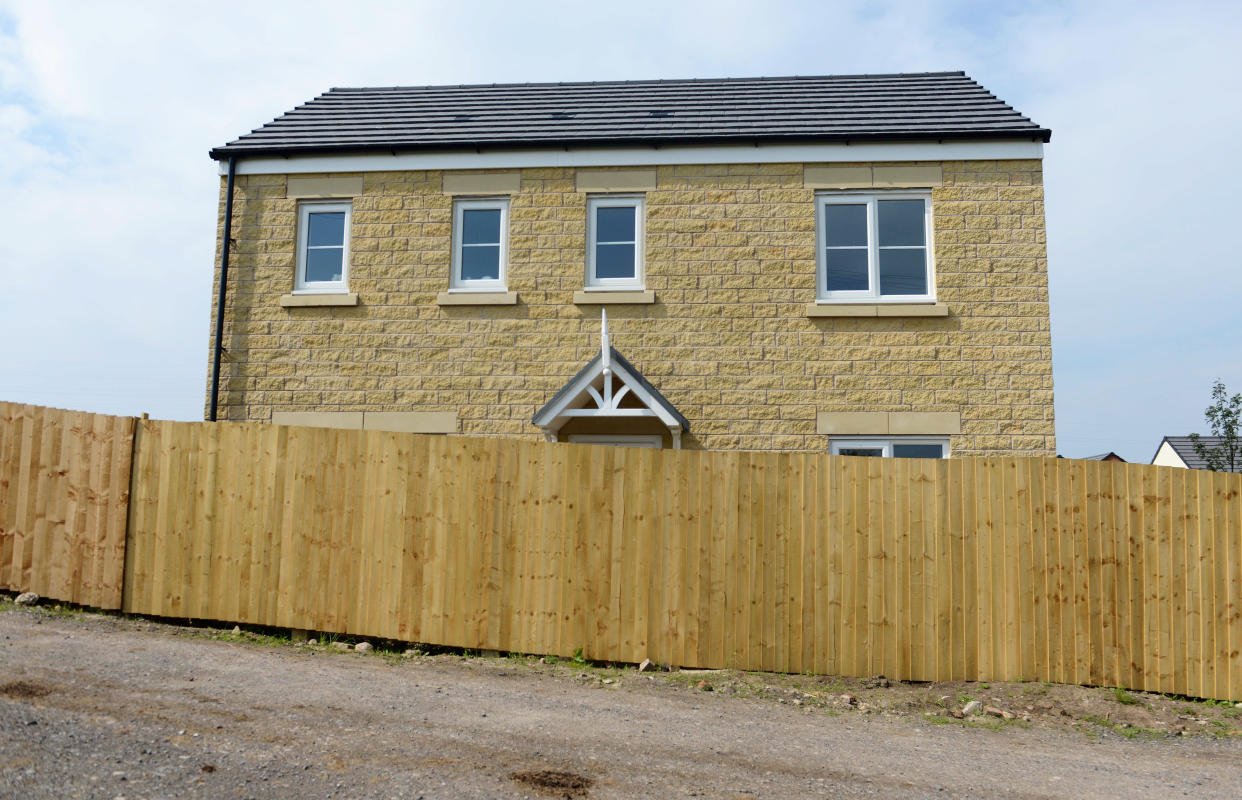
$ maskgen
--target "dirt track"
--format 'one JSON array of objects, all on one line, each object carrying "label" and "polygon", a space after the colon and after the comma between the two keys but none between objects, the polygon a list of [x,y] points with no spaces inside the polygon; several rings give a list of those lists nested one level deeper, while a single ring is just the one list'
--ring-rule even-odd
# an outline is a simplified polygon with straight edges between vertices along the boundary
[{"label": "dirt track", "polygon": [[820,709],[691,689],[626,670],[612,683],[583,679],[574,668],[531,668],[519,660],[448,657],[405,659],[211,640],[180,627],[88,614],[59,616],[9,607],[0,623],[0,798],[358,798],[661,797],[744,798],[837,797],[1162,797],[1242,797],[1242,741],[1237,737],[1098,741],[1073,730],[1011,726],[992,729],[929,724],[929,719],[848,713],[832,716]]}]

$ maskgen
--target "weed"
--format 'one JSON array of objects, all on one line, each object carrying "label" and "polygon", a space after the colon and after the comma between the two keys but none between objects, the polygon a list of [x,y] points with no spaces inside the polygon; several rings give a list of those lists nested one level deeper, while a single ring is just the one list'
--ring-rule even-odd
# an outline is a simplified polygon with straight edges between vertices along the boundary
[{"label": "weed", "polygon": [[578,666],[584,665],[588,662],[583,655],[583,648],[579,646],[572,655],[572,661]]},{"label": "weed", "polygon": [[1113,699],[1117,702],[1123,705],[1141,705],[1140,701],[1133,695],[1125,689],[1121,687],[1114,687],[1111,691]]},{"label": "weed", "polygon": [[189,636],[217,641],[253,644],[272,647],[283,647],[289,645],[292,640],[286,635],[263,633],[240,630],[235,634],[231,629],[213,628],[202,628],[200,629],[191,629]]},{"label": "weed", "polygon": [[41,607],[40,609],[45,615],[60,617],[76,617],[87,613],[86,609],[80,606],[58,604],[48,607]]},{"label": "weed", "polygon": [[845,690],[844,682],[839,678],[832,678],[830,679],[821,679],[821,687],[823,691],[834,694],[839,694]]},{"label": "weed", "polygon": [[[1172,694],[1166,694],[1170,700],[1210,707],[1233,707],[1235,703],[1229,700],[1222,700],[1210,698],[1203,698],[1184,695]],[[1194,706],[1185,706],[1185,710],[1190,711],[1194,711]]]},{"label": "weed", "polygon": [[1120,724],[1108,719],[1092,715],[1082,717],[1084,722],[1103,728],[1128,739],[1141,739],[1148,740],[1160,738],[1164,736],[1163,732],[1134,726]]}]

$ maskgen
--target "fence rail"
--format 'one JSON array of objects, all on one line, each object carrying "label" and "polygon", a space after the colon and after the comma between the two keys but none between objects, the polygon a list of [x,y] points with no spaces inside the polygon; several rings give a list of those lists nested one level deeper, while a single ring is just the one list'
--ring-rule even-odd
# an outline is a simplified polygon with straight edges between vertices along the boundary
[{"label": "fence rail", "polygon": [[[1112,463],[1034,458],[883,460],[796,453],[661,451],[231,423],[137,422],[123,579],[117,558],[101,560],[108,574],[62,566],[59,553],[93,552],[84,542],[117,540],[94,534],[91,519],[115,521],[130,471],[124,420],[0,405],[0,566],[0,584],[19,589],[27,577],[56,574],[41,593],[79,603],[96,588],[123,586],[123,610],[136,613],[233,621],[468,647],[628,661],[648,658],[684,665],[934,680],[1040,680],[1125,687],[1242,700],[1242,475]],[[111,431],[111,462],[89,448],[66,449],[62,441],[85,431]],[[111,511],[95,516],[54,512],[83,486]],[[64,485],[30,478],[67,468]]]}]

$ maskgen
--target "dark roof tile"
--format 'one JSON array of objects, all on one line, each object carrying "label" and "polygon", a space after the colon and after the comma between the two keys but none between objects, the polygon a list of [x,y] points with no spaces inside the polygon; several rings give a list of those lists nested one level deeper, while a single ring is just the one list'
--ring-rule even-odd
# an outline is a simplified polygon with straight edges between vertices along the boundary
[{"label": "dark roof tile", "polygon": [[762,141],[832,141],[1021,138],[1048,141],[1050,134],[961,72],[807,77],[362,88],[335,88],[211,152],[212,158],[310,153],[445,149],[480,146],[508,147],[716,143]]}]

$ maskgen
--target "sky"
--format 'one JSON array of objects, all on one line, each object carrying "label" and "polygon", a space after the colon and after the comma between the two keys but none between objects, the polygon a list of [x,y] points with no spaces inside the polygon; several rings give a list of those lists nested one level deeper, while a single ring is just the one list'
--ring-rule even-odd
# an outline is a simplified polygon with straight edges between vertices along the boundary
[{"label": "sky", "polygon": [[961,70],[1054,134],[1044,153],[1058,450],[1067,457],[1114,451],[1130,461],[1149,462],[1162,436],[1207,431],[1202,418],[1215,378],[1242,392],[1242,258],[1232,245],[1242,172],[1242,46],[1242,4],[1235,2],[800,2],[789,0],[596,4],[577,2],[269,2],[250,4],[0,0],[0,400],[173,419],[201,420],[207,368],[218,173],[207,152],[333,86],[807,75]]}]

